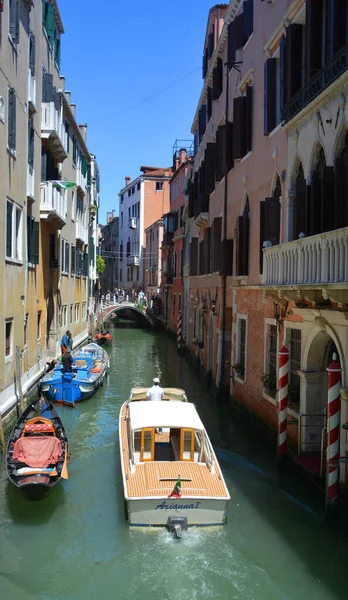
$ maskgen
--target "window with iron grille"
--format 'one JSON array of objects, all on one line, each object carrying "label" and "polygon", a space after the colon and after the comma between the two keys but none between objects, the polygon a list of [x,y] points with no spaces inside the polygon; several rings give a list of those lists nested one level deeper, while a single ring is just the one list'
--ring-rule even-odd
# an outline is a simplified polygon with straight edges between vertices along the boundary
[{"label": "window with iron grille", "polygon": [[277,389],[277,325],[269,325],[267,335],[267,348],[266,359],[265,372],[263,376],[263,383],[265,392],[270,396],[275,397]]},{"label": "window with iron grille", "polygon": [[301,367],[301,329],[290,329],[288,333],[290,357],[289,374],[289,400],[290,404],[298,408],[300,404],[300,377],[298,373]]},{"label": "window with iron grille", "polygon": [[245,379],[246,357],[246,318],[239,318],[238,323],[238,336],[237,359],[237,364],[235,365],[235,369],[239,378],[243,380]]}]

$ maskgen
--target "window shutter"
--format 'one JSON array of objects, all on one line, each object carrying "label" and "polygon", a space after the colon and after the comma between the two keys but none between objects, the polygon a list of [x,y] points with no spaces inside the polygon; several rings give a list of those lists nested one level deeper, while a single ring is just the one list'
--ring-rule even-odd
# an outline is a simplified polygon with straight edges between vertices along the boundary
[{"label": "window shutter", "polygon": [[9,88],[9,100],[8,123],[8,145],[11,150],[16,150],[16,94],[14,88]]},{"label": "window shutter", "polygon": [[337,229],[341,227],[346,227],[348,224],[348,166],[344,158],[337,157],[335,162],[334,183],[334,229]]},{"label": "window shutter", "polygon": [[42,70],[42,102],[46,102],[47,100],[47,72],[44,70]]},{"label": "window shutter", "polygon": [[244,0],[243,7],[243,31],[244,39],[246,42],[253,32],[253,1],[255,0]]},{"label": "window shutter", "polygon": [[219,272],[221,269],[222,244],[221,240],[222,222],[222,217],[216,217],[213,221],[212,225],[211,242],[211,261],[212,265],[211,268],[211,272]]},{"label": "window shutter", "polygon": [[283,120],[283,112],[284,106],[287,102],[286,87],[286,37],[282,36],[280,40],[279,49],[279,84],[280,96],[279,100],[280,104],[280,110],[281,120]]},{"label": "window shutter", "polygon": [[33,220],[32,225],[31,232],[30,255],[30,259],[27,259],[33,264],[39,264],[39,230],[40,222],[38,221]]},{"label": "window shutter", "polygon": [[207,121],[208,123],[212,115],[212,88],[210,87],[208,87],[207,94]]},{"label": "window shutter", "polygon": [[347,18],[348,6],[347,2],[342,2],[342,0],[332,0],[333,6],[333,53],[335,54],[346,44],[348,40],[347,31]]},{"label": "window shutter", "polygon": [[55,61],[58,67],[59,68],[60,68],[61,52],[61,47],[60,38],[56,38],[55,41]]},{"label": "window shutter", "polygon": [[265,210],[264,214],[265,228],[266,241],[271,242],[272,246],[278,245],[280,237],[280,205],[279,198],[269,197],[265,199]]},{"label": "window shutter", "polygon": [[49,103],[53,101],[54,100],[53,95],[53,75],[48,73],[46,73],[46,89],[45,87],[46,95],[45,102]]},{"label": "window shutter", "polygon": [[14,207],[14,205],[8,201],[7,202],[7,207],[6,205],[7,210],[6,215],[6,256],[11,258],[12,254],[12,218]]},{"label": "window shutter", "polygon": [[19,42],[19,36],[20,16],[20,0],[14,0],[15,10],[15,34],[14,41],[17,45]]},{"label": "window shutter", "polygon": [[35,35],[31,32],[30,32],[29,53],[29,65],[30,71],[33,77],[35,74]]},{"label": "window shutter", "polygon": [[240,96],[233,99],[233,122],[234,126],[233,137],[233,159],[243,158],[246,153],[246,139],[245,130],[246,108],[246,97]]},{"label": "window shutter", "polygon": [[202,64],[202,78],[205,79],[207,71],[207,61],[208,63],[207,54],[207,49],[206,49],[203,55]]},{"label": "window shutter", "polygon": [[260,266],[260,272],[262,275],[263,271],[263,244],[265,240],[266,242],[265,229],[265,201],[261,201],[260,204]]},{"label": "window shutter", "polygon": [[292,24],[287,29],[286,54],[286,83],[287,91],[286,95],[288,101],[302,88],[302,50],[303,28],[301,25],[296,24]]},{"label": "window shutter", "polygon": [[269,58],[264,65],[264,135],[268,134],[275,128],[276,124],[276,58]]},{"label": "window shutter", "polygon": [[75,246],[72,245],[71,248],[71,275],[75,274],[76,266],[76,250]]},{"label": "window shutter", "polygon": [[[307,0],[306,5],[306,80],[309,81],[322,66],[322,39],[323,33],[322,29],[323,23],[323,0]],[[297,27],[302,27],[298,25]]]},{"label": "window shutter", "polygon": [[206,189],[208,194],[210,194],[214,191],[215,187],[215,143],[208,143],[205,156],[206,168]]},{"label": "window shutter", "polygon": [[334,213],[332,203],[333,205],[334,193],[334,168],[325,166],[322,171],[322,179],[321,212],[322,221],[321,226],[321,232],[332,231],[334,228]]},{"label": "window shutter", "polygon": [[246,142],[246,154],[252,150],[252,142],[253,120],[253,87],[248,85],[246,92],[246,113],[245,124],[246,128],[245,132]]},{"label": "window shutter", "polygon": [[204,134],[206,129],[206,104],[202,105],[199,111],[199,134],[202,138]]},{"label": "window shutter", "polygon": [[308,236],[307,215],[307,197],[306,182],[304,177],[299,181],[297,181],[296,188],[296,203],[294,231],[295,235],[294,238],[298,239],[301,232]]},{"label": "window shutter", "polygon": [[242,13],[235,18],[235,24],[236,44],[236,50],[243,48],[243,47],[245,43],[244,33],[243,22],[243,13]]},{"label": "window shutter", "polygon": [[209,60],[212,56],[214,51],[214,28],[213,26],[213,30],[208,36],[207,53],[207,57]]},{"label": "window shutter", "polygon": [[199,275],[203,275],[204,273],[203,254],[203,245],[204,247],[203,241],[200,241],[199,244],[199,256],[198,273]]},{"label": "window shutter", "polygon": [[206,227],[204,231],[203,250],[203,274],[208,274],[211,272],[210,269],[210,246],[211,230],[209,226],[207,229]]},{"label": "window shutter", "polygon": [[224,239],[222,243],[222,258],[221,275],[226,276],[233,276],[233,239]]},{"label": "window shutter", "polygon": [[65,242],[65,270],[68,274],[69,272],[69,243]]},{"label": "window shutter", "polygon": [[198,249],[198,238],[192,238],[190,245],[190,276],[196,276],[197,274],[197,269]]},{"label": "window shutter", "polygon": [[233,168],[234,164],[233,157],[233,123],[229,121],[227,121],[226,134],[226,163],[227,169],[228,171]]},{"label": "window shutter", "polygon": [[29,165],[33,167],[34,159],[34,129],[30,123],[28,130],[29,128],[28,137],[29,137],[28,142],[28,161]]},{"label": "window shutter", "polygon": [[243,217],[243,229],[244,227],[243,240],[244,244],[243,251],[243,271],[242,275],[248,275],[249,273],[249,237],[250,219],[248,214],[244,214]]},{"label": "window shutter", "polygon": [[228,38],[227,57],[227,61],[230,69],[236,60],[236,37],[235,20],[233,20],[228,26]]},{"label": "window shutter", "polygon": [[46,182],[47,180],[47,150],[45,146],[42,146],[41,153],[41,182]]},{"label": "window shutter", "polygon": [[54,8],[53,4],[48,4],[47,7],[46,17],[46,21],[45,26],[48,39],[51,46],[52,46],[54,39]]},{"label": "window shutter", "polygon": [[222,92],[223,86],[223,63],[221,58],[219,58],[218,57],[216,66],[214,67],[213,74],[213,100],[218,100],[220,97]]},{"label": "window shutter", "polygon": [[236,224],[237,249],[236,258],[236,272],[237,276],[244,275],[244,266],[243,262],[245,253],[244,250],[244,217],[240,215],[237,219]]}]

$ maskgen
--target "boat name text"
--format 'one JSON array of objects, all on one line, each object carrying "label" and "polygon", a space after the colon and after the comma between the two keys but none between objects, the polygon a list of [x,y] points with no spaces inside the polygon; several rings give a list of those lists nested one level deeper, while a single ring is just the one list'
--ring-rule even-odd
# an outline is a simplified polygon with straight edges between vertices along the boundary
[{"label": "boat name text", "polygon": [[163,502],[157,505],[155,509],[155,510],[159,509],[167,511],[168,510],[174,510],[193,509],[198,509],[201,502],[199,501],[194,503],[188,504],[170,504],[163,501]]}]

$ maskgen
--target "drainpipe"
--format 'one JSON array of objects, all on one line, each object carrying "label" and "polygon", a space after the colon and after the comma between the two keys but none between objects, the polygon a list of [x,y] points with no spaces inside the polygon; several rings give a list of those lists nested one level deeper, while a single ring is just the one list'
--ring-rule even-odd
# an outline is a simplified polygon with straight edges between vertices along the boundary
[{"label": "drainpipe", "polygon": [[[227,147],[228,143],[227,136],[227,127],[229,107],[229,71],[230,65],[225,62],[226,72],[226,84],[225,107],[225,124],[226,128],[225,145],[224,186],[223,211],[223,249],[224,247],[224,242],[227,238],[227,210],[228,188],[228,182],[227,153]],[[227,276],[222,268],[222,328],[221,351],[221,355],[219,379],[219,387],[221,392],[223,388],[224,378],[225,347],[226,330],[226,315],[227,293]]]}]

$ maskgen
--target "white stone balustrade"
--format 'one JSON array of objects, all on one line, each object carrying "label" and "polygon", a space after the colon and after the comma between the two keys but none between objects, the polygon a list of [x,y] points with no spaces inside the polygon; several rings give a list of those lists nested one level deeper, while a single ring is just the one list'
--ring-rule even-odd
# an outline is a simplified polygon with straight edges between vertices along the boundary
[{"label": "white stone balustrade", "polygon": [[80,167],[77,167],[76,172],[76,184],[85,191],[86,190],[87,182],[87,176],[85,176],[83,175]]},{"label": "white stone balustrade", "polygon": [[67,134],[62,120],[59,115],[58,111],[55,106],[54,102],[50,102],[46,103],[42,103],[42,119],[41,128],[43,132],[54,132],[59,139],[61,144],[65,151],[67,150]]},{"label": "white stone balustrade", "polygon": [[52,222],[57,222],[57,225],[63,226],[66,222],[67,204],[67,194],[66,190],[54,186],[50,181],[41,185],[41,194],[40,217],[48,220]]},{"label": "white stone balustrade", "polygon": [[310,284],[322,284],[348,282],[348,227],[300,239],[264,249],[263,254],[263,284],[267,286]]},{"label": "white stone balustrade", "polygon": [[80,239],[83,243],[87,244],[88,242],[88,230],[86,226],[84,224],[82,220],[77,220],[76,225],[76,239]]}]

